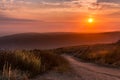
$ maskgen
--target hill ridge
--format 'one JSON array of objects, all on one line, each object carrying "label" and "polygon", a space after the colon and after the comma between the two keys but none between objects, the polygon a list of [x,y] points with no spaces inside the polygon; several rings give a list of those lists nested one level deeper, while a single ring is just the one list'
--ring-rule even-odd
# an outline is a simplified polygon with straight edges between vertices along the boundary
[{"label": "hill ridge", "polygon": [[120,41],[120,32],[113,32],[109,33],[99,33],[95,34],[94,32],[94,34],[72,33],[55,33],[57,34],[53,33],[25,33],[10,35],[5,36],[1,37],[0,38],[0,48],[11,49],[11,48],[14,49],[32,49],[30,48],[47,49],[56,48],[63,47],[72,46],[87,45],[96,44],[109,43],[113,43],[118,41],[119,39]]}]

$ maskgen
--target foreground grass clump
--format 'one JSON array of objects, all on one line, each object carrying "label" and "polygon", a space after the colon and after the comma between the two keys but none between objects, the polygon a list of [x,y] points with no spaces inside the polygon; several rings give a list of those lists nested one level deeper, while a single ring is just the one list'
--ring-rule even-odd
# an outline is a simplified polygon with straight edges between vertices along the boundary
[{"label": "foreground grass clump", "polygon": [[41,65],[42,70],[41,68],[42,72],[43,72],[47,70],[52,70],[50,69],[55,70],[61,72],[63,72],[68,71],[70,67],[69,66],[69,62],[64,58],[60,55],[57,54],[52,51],[48,51],[50,50],[46,51],[34,50],[30,51],[35,54],[34,55],[39,57],[41,59],[41,63],[42,67]]},{"label": "foreground grass clump", "polygon": [[8,65],[8,63],[6,63],[3,68],[2,74],[0,76],[0,80],[30,80],[28,78],[28,74],[24,73],[22,73],[22,72],[15,69],[16,70],[11,69],[11,66]]},{"label": "foreground grass clump", "polygon": [[64,58],[59,55],[52,53],[54,52],[47,51],[35,50],[25,51],[27,50],[19,51],[2,51],[1,49],[0,54],[0,70],[4,72],[4,70],[3,70],[5,65],[7,64],[7,66],[9,66],[11,70],[18,70],[31,76],[34,76],[40,74],[49,70],[53,70],[60,71],[62,72],[67,70],[68,69],[68,65],[69,63]]},{"label": "foreground grass clump", "polygon": [[3,67],[6,63],[11,66],[12,69],[19,69],[23,71],[28,72],[31,74],[36,74],[40,73],[41,66],[41,62],[40,58],[39,58],[31,53],[26,51],[16,51],[12,52],[8,51],[10,52],[4,52],[3,50],[3,54],[1,51],[0,55],[1,53],[0,58],[0,62],[1,66],[0,69],[1,67],[1,71]]},{"label": "foreground grass clump", "polygon": [[[42,65],[41,64],[41,59],[36,56],[33,54],[27,51],[16,51],[14,54],[14,55],[16,59],[15,61],[17,61],[15,63],[17,64],[14,66],[18,67],[17,66],[21,69],[24,71],[26,70],[31,72],[35,74],[39,73]],[[22,64],[23,65],[19,66],[18,65]]]}]

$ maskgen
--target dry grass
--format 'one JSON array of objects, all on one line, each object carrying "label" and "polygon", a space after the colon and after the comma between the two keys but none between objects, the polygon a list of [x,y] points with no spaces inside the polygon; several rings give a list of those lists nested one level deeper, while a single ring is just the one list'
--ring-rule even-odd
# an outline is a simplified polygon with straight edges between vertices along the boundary
[{"label": "dry grass", "polygon": [[69,69],[69,65],[68,67],[69,63],[64,58],[57,54],[52,53],[54,52],[48,51],[35,50],[25,51],[27,50],[20,51],[16,50],[18,51],[0,51],[0,70],[3,71],[4,76],[10,77],[9,76],[10,74],[15,72],[16,70],[23,74],[24,73],[25,75],[26,73],[28,77],[37,76],[35,75],[41,74],[47,71],[52,70],[58,71],[60,72],[64,72],[68,70]]},{"label": "dry grass", "polygon": [[6,63],[3,68],[2,74],[1,75],[0,80],[30,80],[28,78],[28,74],[24,73],[23,73],[20,71],[16,70],[12,70],[10,65],[7,63]]},{"label": "dry grass", "polygon": [[59,48],[54,50],[56,54],[57,53],[59,54],[63,53],[67,54],[72,55],[84,61],[97,63],[99,64],[111,66],[118,67],[120,67],[120,46],[117,42],[116,44],[105,44],[87,46],[88,45],[84,46],[71,47],[63,48]]}]

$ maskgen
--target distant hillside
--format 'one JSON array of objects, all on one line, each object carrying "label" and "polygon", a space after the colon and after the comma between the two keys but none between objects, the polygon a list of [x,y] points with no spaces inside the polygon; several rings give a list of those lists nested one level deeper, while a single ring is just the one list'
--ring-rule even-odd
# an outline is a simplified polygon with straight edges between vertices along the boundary
[{"label": "distant hillside", "polygon": [[107,33],[96,33],[92,34],[94,33],[89,34],[75,33],[27,33],[17,34],[1,37],[0,38],[0,48],[13,49],[31,49],[35,48],[44,49],[48,49],[62,47],[70,46],[85,45],[95,44],[106,43],[112,43],[117,41],[120,40],[120,32],[109,32]]}]

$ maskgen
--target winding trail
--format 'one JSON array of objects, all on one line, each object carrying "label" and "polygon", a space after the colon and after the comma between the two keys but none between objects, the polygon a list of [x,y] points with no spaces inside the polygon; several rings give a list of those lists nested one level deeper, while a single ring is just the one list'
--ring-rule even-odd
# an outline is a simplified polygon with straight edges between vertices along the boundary
[{"label": "winding trail", "polygon": [[76,60],[72,57],[67,55],[64,55],[64,56],[70,63],[73,69],[75,70],[76,74],[79,74],[77,75],[81,76],[82,79],[80,80],[120,80],[120,70],[118,69],[117,69],[113,68],[115,69],[103,67],[95,65],[96,64],[88,63],[84,63]]},{"label": "winding trail", "polygon": [[62,74],[50,72],[44,75],[40,76],[35,80],[120,80],[120,69],[110,68],[98,66],[94,64],[90,63],[87,63],[81,62],[77,60],[73,57],[68,55],[63,55],[63,57],[67,59],[70,63],[71,66],[73,70],[71,73],[66,74]]}]

